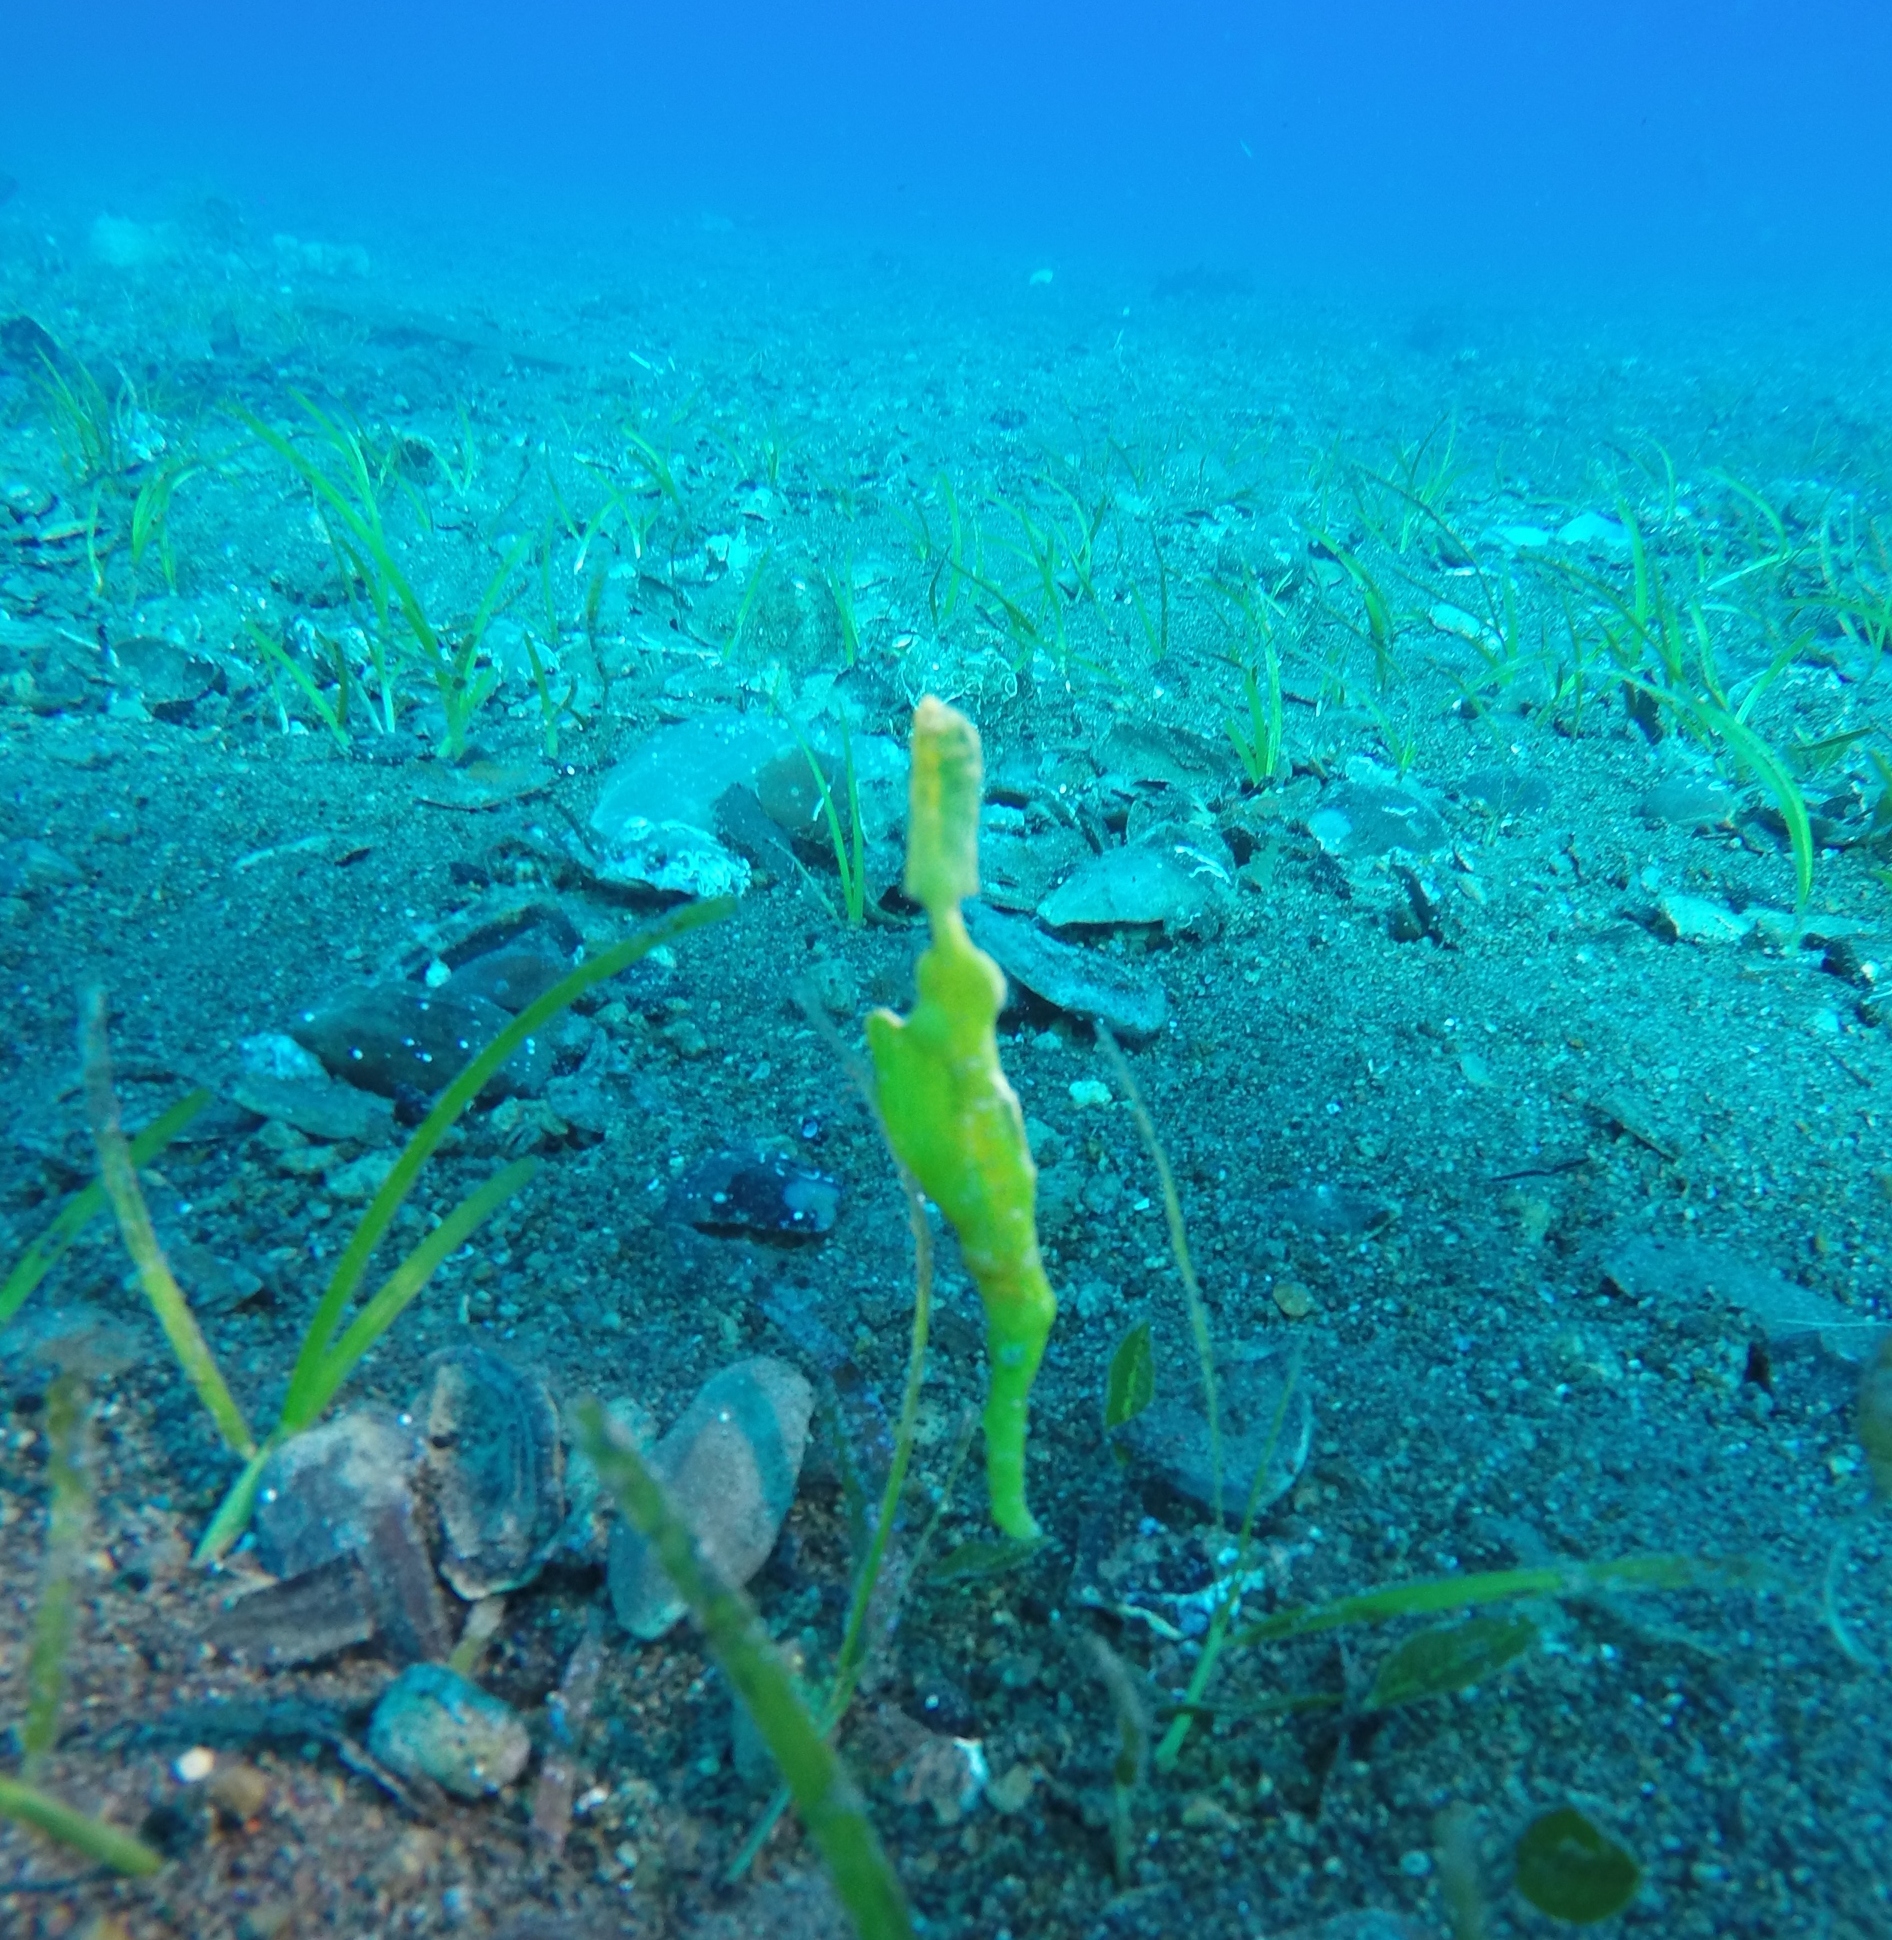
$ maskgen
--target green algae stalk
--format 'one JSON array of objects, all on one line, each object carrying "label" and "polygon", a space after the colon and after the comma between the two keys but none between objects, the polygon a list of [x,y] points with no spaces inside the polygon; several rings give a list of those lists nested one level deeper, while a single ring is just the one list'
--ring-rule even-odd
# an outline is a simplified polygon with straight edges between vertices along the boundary
[{"label": "green algae stalk", "polygon": [[0,1814],[30,1827],[125,1876],[148,1875],[162,1868],[162,1855],[136,1838],[103,1821],[85,1815],[37,1787],[0,1776]]},{"label": "green algae stalk", "polygon": [[93,986],[83,994],[80,1039],[82,1075],[104,1191],[113,1206],[124,1243],[135,1264],[146,1295],[179,1362],[231,1450],[245,1459],[256,1454],[256,1443],[241,1408],[230,1391],[157,1239],[122,1126],[113,1081],[107,1034],[108,1007],[103,987]]},{"label": "green algae stalk", "polygon": [[1025,1457],[1029,1396],[1057,1308],[1043,1267],[1035,1229],[1035,1175],[1018,1100],[999,1063],[995,1027],[1006,989],[997,964],[970,941],[959,904],[978,891],[978,823],[982,784],[982,754],[977,730],[967,718],[929,695],[914,710],[905,891],[928,912],[932,942],[916,967],[917,1001],[905,1020],[884,1008],[869,1015],[866,1027],[881,1111],[894,1152],[953,1225],[986,1311],[990,1388],[984,1419],[990,1511],[997,1527],[1014,1540],[1035,1541],[1040,1531],[1025,1502]]}]

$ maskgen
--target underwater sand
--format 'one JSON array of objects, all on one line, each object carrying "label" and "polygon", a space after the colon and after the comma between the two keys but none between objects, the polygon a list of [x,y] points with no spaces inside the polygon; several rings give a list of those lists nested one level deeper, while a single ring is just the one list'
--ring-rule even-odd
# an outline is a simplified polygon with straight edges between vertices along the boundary
[{"label": "underwater sand", "polygon": [[[1083,1640],[1096,1631],[1155,1707],[1187,1683],[1202,1591],[1232,1537],[1100,1428],[1111,1356],[1139,1320],[1151,1323],[1158,1398],[1197,1408],[1196,1360],[1153,1174],[1121,1088],[1083,1020],[1032,1001],[1007,1015],[1003,1051],[1041,1166],[1041,1230],[1063,1309],[1037,1383],[1032,1501],[1051,1540],[1020,1569],[913,1587],[842,1742],[929,1935],[1441,1934],[1438,1814],[1474,1812],[1472,1844],[1493,1936],[1554,1931],[1510,1888],[1518,1832],[1574,1803],[1638,1858],[1624,1932],[1858,1936],[1891,1932],[1892,1646],[1882,1511],[1875,1521],[1853,1404],[1886,1318],[1892,1067],[1883,972],[1891,863],[1884,612],[1892,369],[1882,318],[1732,305],[1435,302],[808,244],[715,223],[592,241],[262,234],[226,204],[181,205],[167,228],[90,231],[0,209],[0,319],[28,318],[101,388],[113,448],[90,454],[50,399],[40,339],[14,323],[0,337],[0,1260],[11,1262],[94,1168],[74,1050],[76,991],[102,982],[128,1124],[197,1085],[220,1100],[147,1175],[147,1190],[220,1364],[254,1419],[268,1420],[330,1262],[393,1135],[336,1143],[230,1103],[246,1041],[380,978],[416,977],[442,938],[521,898],[559,908],[593,947],[675,899],[601,876],[586,846],[606,776],[654,734],[702,718],[749,714],[834,755],[841,722],[860,751],[874,922],[851,928],[818,820],[775,836],[732,917],[683,941],[648,1002],[592,1012],[559,1039],[561,1075],[583,1072],[585,1111],[528,1099],[472,1113],[414,1203],[442,1213],[508,1157],[535,1153],[535,1182],[450,1262],[355,1378],[342,1403],[409,1404],[429,1356],[467,1340],[542,1371],[559,1397],[638,1400],[660,1424],[747,1353],[816,1368],[780,1315],[816,1316],[847,1357],[848,1380],[898,1406],[910,1302],[910,1246],[897,1182],[844,1070],[793,994],[810,974],[836,1031],[879,1002],[905,1005],[919,932],[898,877],[899,762],[922,693],[976,720],[1008,908],[1029,917],[1095,856],[1182,848],[1193,887],[1066,939],[1168,999],[1168,1022],[1127,1053],[1174,1170],[1224,1372],[1294,1358],[1312,1449],[1257,1524],[1252,1617],[1405,1579],[1649,1553],[1750,1559],[1769,1587],[1526,1603],[1536,1644],[1484,1683],[1393,1709],[1366,1702],[1378,1664],[1414,1628],[1353,1629],[1230,1655],[1174,1771],[1137,1786],[1120,1877],[1112,1844],[1118,1721]],[[372,1647],[264,1673],[203,1643],[225,1584],[188,1556],[233,1466],[181,1382],[105,1224],[93,1225],[15,1324],[43,1306],[102,1308],[138,1342],[101,1403],[96,1526],[65,1732],[45,1779],[175,1855],[152,1882],[114,1883],[0,1825],[0,1933],[762,1934],[842,1931],[802,1841],[781,1831],[747,1885],[721,1875],[768,1795],[735,1765],[728,1692],[687,1631],[634,1646],[611,1632],[581,1754],[582,1809],[561,1860],[531,1850],[523,1792],[409,1816],[282,1707],[358,1722],[392,1673]],[[306,487],[235,410],[337,469],[297,391],[359,428],[381,466],[387,531],[420,601],[450,631],[477,609],[500,563],[520,557],[482,646],[499,678],[454,765],[414,667],[395,683],[393,733],[376,722],[370,601],[348,591]],[[851,1578],[845,1463],[823,1425],[794,1508],[751,1592],[816,1667],[839,1638]],[[45,1511],[40,1385],[11,1361],[0,1459],[0,1707],[19,1710]],[[947,1238],[903,1541],[927,1521],[983,1387],[979,1312]],[[676,1185],[708,1154],[760,1149],[840,1184],[832,1228],[817,1236],[701,1231]],[[535,1724],[600,1593],[596,1568],[555,1568],[509,1600],[481,1680]],[[1780,794],[1696,719],[1615,677],[1660,683],[1647,633],[1702,687],[1701,631],[1732,711],[1789,756],[1811,823],[1812,890],[1796,920],[1795,863]],[[220,1814],[172,1763],[226,1713],[221,1758],[251,1760],[268,1781],[247,1817]],[[1279,656],[1285,750],[1276,773],[1248,775],[1228,729],[1250,730],[1240,670]],[[988,1797],[933,1802],[912,1776],[923,1734],[979,1741]],[[254,643],[274,639],[335,709],[334,648],[352,665],[346,752],[306,692]],[[987,1534],[975,1450],[929,1553]],[[141,486],[186,458],[193,467],[133,568]]]}]

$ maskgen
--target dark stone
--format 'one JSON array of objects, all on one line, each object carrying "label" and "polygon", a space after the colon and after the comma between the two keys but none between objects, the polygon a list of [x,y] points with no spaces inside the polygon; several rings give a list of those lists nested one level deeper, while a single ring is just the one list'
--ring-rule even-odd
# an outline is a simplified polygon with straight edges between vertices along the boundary
[{"label": "dark stone", "polygon": [[832,1229],[838,1211],[839,1181],[776,1157],[738,1152],[721,1152],[702,1159],[684,1175],[676,1190],[676,1209],[688,1223],[706,1232],[793,1239],[816,1238]]},{"label": "dark stone", "polygon": [[[399,1100],[404,1089],[430,1098],[446,1087],[511,1020],[507,1012],[483,997],[463,997],[403,983],[388,983],[365,989],[322,1010],[304,1012],[290,1025],[290,1035],[319,1058],[332,1074],[366,1090]],[[482,1096],[535,1095],[552,1073],[551,1043],[541,1036],[528,1041],[490,1081]]]},{"label": "dark stone", "polygon": [[453,973],[443,988],[450,996],[488,1001],[511,1014],[518,1014],[558,984],[574,968],[570,960],[528,943],[509,945],[470,959]]}]

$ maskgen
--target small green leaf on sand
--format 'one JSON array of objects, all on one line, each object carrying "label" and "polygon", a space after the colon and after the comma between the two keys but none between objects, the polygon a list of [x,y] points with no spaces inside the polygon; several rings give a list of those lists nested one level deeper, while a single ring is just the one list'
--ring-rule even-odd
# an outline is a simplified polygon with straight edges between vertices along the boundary
[{"label": "small green leaf on sand", "polygon": [[1105,1432],[1113,1431],[1142,1413],[1152,1402],[1154,1391],[1154,1364],[1150,1322],[1141,1320],[1124,1335],[1113,1355],[1108,1375],[1104,1414]]},{"label": "small green leaf on sand", "polygon": [[925,1572],[927,1580],[938,1583],[1000,1575],[1015,1569],[1034,1556],[1043,1545],[1041,1541],[1020,1542],[1008,1539],[975,1538],[962,1543],[930,1565]]},{"label": "small green leaf on sand", "polygon": [[1536,1625],[1519,1615],[1488,1615],[1421,1632],[1402,1643],[1380,1666],[1367,1702],[1368,1709],[1383,1709],[1414,1702],[1480,1683],[1537,1643]]},{"label": "small green leaf on sand", "polygon": [[1516,1883],[1519,1891],[1534,1907],[1552,1917],[1576,1924],[1592,1924],[1609,1918],[1626,1907],[1640,1886],[1640,1869],[1634,1858],[1573,1807],[1563,1807],[1539,1817],[1521,1834],[1516,1847]]}]

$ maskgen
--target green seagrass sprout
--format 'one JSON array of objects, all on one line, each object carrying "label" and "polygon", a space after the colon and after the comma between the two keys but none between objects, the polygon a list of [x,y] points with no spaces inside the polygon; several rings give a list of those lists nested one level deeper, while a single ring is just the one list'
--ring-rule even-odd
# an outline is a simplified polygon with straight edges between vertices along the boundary
[{"label": "green seagrass sprout", "polygon": [[867,1040],[876,1070],[879,1106],[894,1150],[923,1190],[951,1220],[986,1310],[990,1387],[984,1418],[990,1511],[998,1527],[1015,1540],[1033,1541],[1040,1531],[1025,1502],[1025,1450],[1029,1394],[1057,1308],[1038,1250],[1034,1211],[1036,1175],[1017,1098],[998,1061],[995,1025],[1006,989],[999,967],[970,941],[959,904],[978,892],[978,823],[982,786],[982,754],[977,730],[966,717],[930,696],[914,711],[905,891],[929,913],[932,942],[917,964],[917,1001],[907,1019],[882,1008],[867,1017]]}]

